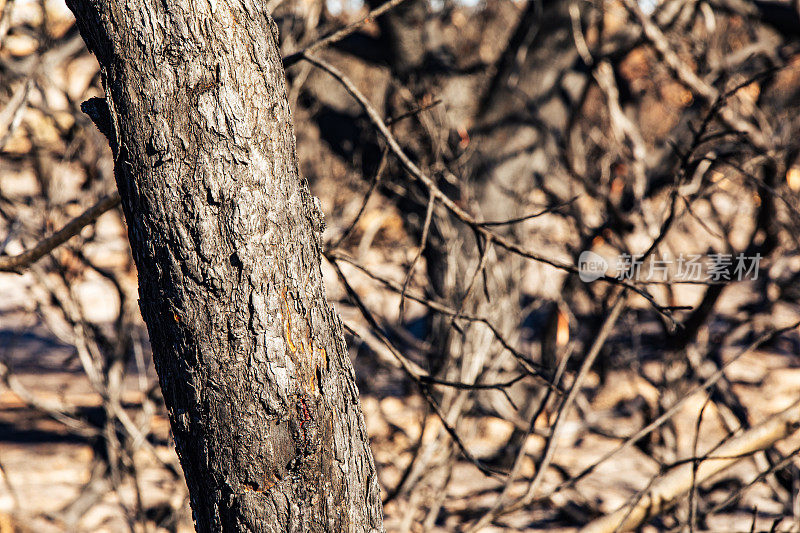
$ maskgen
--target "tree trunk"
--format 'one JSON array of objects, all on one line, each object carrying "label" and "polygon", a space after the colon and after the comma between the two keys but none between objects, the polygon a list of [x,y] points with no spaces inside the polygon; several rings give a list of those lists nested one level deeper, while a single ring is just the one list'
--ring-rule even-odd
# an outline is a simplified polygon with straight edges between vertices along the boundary
[{"label": "tree trunk", "polygon": [[254,0],[218,0],[211,2],[132,0],[122,3],[94,0],[68,0],[85,40],[100,62],[106,98],[86,107],[113,146],[116,175],[140,282],[140,305],[151,339],[156,367],[190,493],[197,531],[383,531],[380,492],[341,324],[325,297],[320,268],[321,212],[298,174],[294,135],[275,27],[262,2]]}]

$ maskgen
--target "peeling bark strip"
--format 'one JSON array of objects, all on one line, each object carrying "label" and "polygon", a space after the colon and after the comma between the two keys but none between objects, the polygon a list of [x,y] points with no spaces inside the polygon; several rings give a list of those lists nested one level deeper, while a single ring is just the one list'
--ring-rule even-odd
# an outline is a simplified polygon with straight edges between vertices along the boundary
[{"label": "peeling bark strip", "polygon": [[105,127],[114,152],[117,179],[139,276],[141,310],[148,327],[159,377],[188,486],[198,531],[383,531],[379,488],[340,321],[326,301],[319,264],[322,215],[298,174],[294,136],[274,24],[259,0],[212,0],[208,2],[136,0],[121,2],[68,0],[84,39],[101,64],[110,124]]}]

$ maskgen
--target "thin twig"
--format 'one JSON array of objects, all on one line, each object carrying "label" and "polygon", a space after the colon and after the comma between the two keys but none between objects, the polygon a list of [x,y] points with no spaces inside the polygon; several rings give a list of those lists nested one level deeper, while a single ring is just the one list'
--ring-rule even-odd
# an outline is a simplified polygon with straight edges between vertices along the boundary
[{"label": "thin twig", "polygon": [[406,358],[401,354],[381,331],[380,326],[367,308],[358,294],[349,283],[338,264],[334,262],[333,265],[346,291],[364,318],[368,322],[374,333],[396,358],[405,372],[419,387],[422,392],[423,396],[439,418],[444,428],[459,448],[464,456],[468,460],[487,476],[498,477],[505,473],[485,465],[471,454],[454,428],[448,423],[447,418],[436,401],[421,381],[419,375],[415,373]]},{"label": "thin twig", "polygon": [[771,331],[762,335],[748,346],[735,355],[702,383],[689,390],[686,394],[655,420],[631,436],[623,443],[613,450],[609,451],[591,465],[587,467],[578,474],[546,494],[543,498],[547,498],[572,486],[593,472],[608,460],[633,446],[640,440],[672,418],[693,395],[714,385],[724,376],[727,369],[734,363],[762,345],[789,331],[796,329],[800,325],[800,321],[789,326]]},{"label": "thin twig", "polygon": [[713,475],[727,468],[742,458],[766,448],[797,431],[800,426],[800,400],[786,409],[772,416],[762,423],[719,446],[716,454],[703,460],[696,470],[696,475],[693,475],[694,467],[691,462],[687,462],[673,469],[653,483],[645,496],[630,510],[624,508],[593,521],[582,529],[582,533],[607,533],[617,529],[625,531],[635,529],[648,519],[659,514],[671,506],[679,496],[689,490],[694,482],[701,483]]},{"label": "thin twig", "polygon": [[408,268],[406,276],[404,280],[400,294],[399,315],[399,322],[403,323],[404,313],[405,293],[412,278],[414,271],[419,260],[426,247],[432,218],[435,205],[435,196],[430,192],[426,210],[426,214],[424,222],[419,246],[416,252],[413,260]]},{"label": "thin twig", "polygon": [[[523,369],[531,375],[539,378],[550,388],[555,387],[547,371],[539,364],[533,361],[518,349],[511,345],[494,324],[486,318],[462,313],[459,318],[471,322],[480,322],[487,326],[501,345],[513,355]],[[371,278],[397,293],[401,291],[401,285],[393,281],[377,275],[339,251],[333,250],[325,253],[325,257],[332,262],[343,261],[353,266]],[[456,310],[451,308],[446,305],[423,297],[407,291],[406,297],[423,305],[434,311],[450,316],[456,316]]]},{"label": "thin twig", "polygon": [[559,409],[549,437],[546,441],[540,460],[536,466],[536,472],[525,495],[512,504],[505,506],[501,500],[474,525],[468,531],[473,532],[487,526],[498,516],[529,505],[534,499],[539,488],[544,479],[544,474],[552,461],[563,426],[574,402],[581,389],[584,381],[612,330],[624,307],[626,296],[623,289],[618,288],[612,297],[613,303],[610,311],[583,362],[571,386],[567,395]]},{"label": "thin twig", "polygon": [[117,191],[106,196],[101,200],[65,225],[61,230],[37,243],[34,247],[14,256],[0,257],[0,271],[22,273],[23,269],[33,264],[59,246],[78,234],[86,226],[94,222],[103,214],[120,204],[120,196]]},{"label": "thin twig", "polygon": [[303,59],[306,54],[315,52],[329,45],[339,41],[352,34],[365,24],[369,22],[400,4],[407,0],[390,0],[374,9],[361,19],[321,39],[301,50],[293,53],[283,58],[283,64],[284,68],[288,68]]},{"label": "thin twig", "polygon": [[330,248],[337,248],[350,236],[366,209],[366,207],[369,201],[380,182],[387,166],[387,152],[384,148],[379,165],[379,166],[368,190],[364,196],[362,203],[355,217],[342,234],[334,243],[330,245]]},{"label": "thin twig", "polygon": [[478,225],[487,227],[490,226],[499,226],[512,225],[555,212],[575,202],[581,195],[577,195],[572,198],[555,206],[545,208],[535,213],[505,220],[495,221],[484,221],[478,222]]},{"label": "thin twig", "polygon": [[[409,174],[418,180],[457,218],[477,232],[508,251],[529,259],[546,264],[576,275],[581,273],[574,265],[553,259],[530,250],[488,229],[446,195],[431,178],[418,167],[405,153],[377,111],[353,83],[344,74],[331,64],[313,55],[303,53],[301,57],[333,76],[362,107],[389,147]],[[649,292],[625,280],[603,275],[598,280],[627,288],[646,299],[650,305],[666,318],[674,325],[676,324],[669,307],[659,305]]]}]

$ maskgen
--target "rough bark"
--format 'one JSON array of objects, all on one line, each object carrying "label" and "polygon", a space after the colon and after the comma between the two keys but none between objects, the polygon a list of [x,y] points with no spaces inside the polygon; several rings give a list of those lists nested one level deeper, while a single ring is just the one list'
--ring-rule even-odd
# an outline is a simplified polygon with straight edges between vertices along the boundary
[{"label": "rough bark", "polygon": [[322,214],[298,174],[294,134],[274,25],[262,2],[251,0],[218,0],[214,2],[131,0],[121,3],[95,0],[69,0],[82,34],[101,65],[107,108],[105,125],[95,101],[95,122],[106,131],[114,152],[116,175],[140,281],[140,307],[150,335],[156,367],[190,493],[197,531],[383,531],[379,488],[340,321],[326,300],[319,266]]}]

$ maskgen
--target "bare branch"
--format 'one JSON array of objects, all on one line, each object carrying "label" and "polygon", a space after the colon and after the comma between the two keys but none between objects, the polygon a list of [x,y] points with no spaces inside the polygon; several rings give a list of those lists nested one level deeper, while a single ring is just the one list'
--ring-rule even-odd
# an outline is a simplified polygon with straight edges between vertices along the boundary
[{"label": "bare branch", "polygon": [[[539,254],[520,245],[499,234],[488,229],[446,195],[429,176],[420,169],[405,153],[376,110],[359,90],[344,74],[331,64],[315,56],[304,53],[303,58],[327,72],[343,85],[348,92],[355,98],[365,111],[369,119],[378,130],[392,151],[409,174],[420,181],[431,193],[439,201],[457,218],[480,234],[508,251],[529,259],[546,264],[573,274],[580,274],[579,269],[573,265]],[[611,284],[625,287],[645,298],[657,311],[674,323],[670,308],[661,305],[645,290],[627,281],[604,275],[597,279]]]},{"label": "bare branch", "polygon": [[737,462],[740,458],[764,449],[794,433],[800,428],[800,400],[787,409],[769,418],[761,424],[719,446],[713,456],[703,459],[695,470],[694,465],[688,462],[674,468],[654,483],[633,509],[623,508],[592,522],[582,529],[582,533],[609,533],[613,531],[626,531],[633,530],[650,518],[659,514],[670,507],[678,498],[689,490],[695,481],[699,484]]},{"label": "bare branch", "polygon": [[32,248],[14,256],[0,257],[0,271],[21,273],[23,269],[30,266],[62,244],[78,234],[86,226],[96,221],[100,216],[114,208],[120,203],[120,196],[117,191],[101,199],[101,200],[65,225],[61,230],[39,242]]},{"label": "bare branch", "polygon": [[407,0],[390,0],[374,9],[361,19],[321,39],[301,50],[293,53],[283,58],[283,63],[285,69],[304,59],[304,55],[315,52],[329,45],[339,41],[352,34],[365,24],[369,22]]}]

